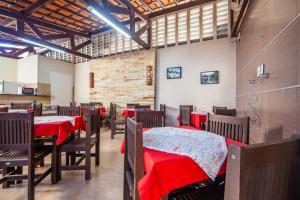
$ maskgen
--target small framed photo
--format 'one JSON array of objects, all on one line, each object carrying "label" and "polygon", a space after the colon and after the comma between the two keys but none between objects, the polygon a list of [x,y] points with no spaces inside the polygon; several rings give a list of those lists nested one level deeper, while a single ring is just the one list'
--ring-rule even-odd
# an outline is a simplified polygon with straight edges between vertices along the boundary
[{"label": "small framed photo", "polygon": [[167,68],[167,79],[178,79],[182,78],[182,67],[170,67],[172,68]]},{"label": "small framed photo", "polygon": [[200,75],[201,80],[201,84],[218,84],[219,82],[219,71],[208,71],[204,72],[201,72]]}]

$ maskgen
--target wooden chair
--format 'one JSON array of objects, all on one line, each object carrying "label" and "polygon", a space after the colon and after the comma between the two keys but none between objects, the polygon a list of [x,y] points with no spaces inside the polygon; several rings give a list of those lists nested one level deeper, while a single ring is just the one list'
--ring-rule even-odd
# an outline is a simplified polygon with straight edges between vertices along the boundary
[{"label": "wooden chair", "polygon": [[280,141],[253,145],[242,147],[235,145],[229,145],[228,162],[226,177],[225,192],[225,200],[265,200],[269,199],[276,200],[296,200],[300,199],[300,192],[299,188],[300,182],[300,152],[299,154],[300,146],[300,140],[290,139]]},{"label": "wooden chair", "polygon": [[33,108],[33,103],[11,103],[11,109],[15,109],[28,110]]},{"label": "wooden chair", "polygon": [[216,108],[214,114],[219,115],[232,116],[236,116],[236,109],[220,109]]},{"label": "wooden chair", "polygon": [[61,106],[57,106],[57,115],[62,116],[80,116],[81,114],[81,112],[80,107],[73,107]]},{"label": "wooden chair", "polygon": [[216,114],[216,110],[218,109],[219,110],[226,110],[227,108],[228,107],[214,106],[213,107],[213,113]]},{"label": "wooden chair", "polygon": [[153,111],[149,110],[147,111],[136,111],[134,120],[135,119],[137,123],[141,123],[143,126],[143,128],[163,127],[165,126],[164,112],[162,111]]},{"label": "wooden chair", "polygon": [[34,104],[33,107],[33,111],[35,116],[42,116],[43,114],[43,107],[42,103],[40,104]]},{"label": "wooden chair", "polygon": [[206,130],[213,133],[220,135],[225,137],[242,143],[249,144],[249,117],[242,118],[238,117],[226,116],[219,115],[207,114]]},{"label": "wooden chair", "polygon": [[193,109],[193,105],[180,105],[180,126],[192,126],[192,116],[191,116]]},{"label": "wooden chair", "polygon": [[151,110],[151,105],[136,105],[135,107],[135,111],[140,111]]},{"label": "wooden chair", "polygon": [[123,200],[139,200],[138,182],[144,175],[144,171],[143,138],[143,134],[142,130],[143,128],[141,123],[139,123],[128,117],[126,119],[125,143],[124,166],[124,175],[123,196]]},{"label": "wooden chair", "polygon": [[[40,146],[35,145],[34,126],[34,115],[31,111],[31,113],[0,113],[0,133],[0,149],[6,152],[0,156],[0,168],[6,170],[3,176],[0,180],[0,184],[1,184],[13,181],[28,180],[28,193],[27,200],[34,200],[34,194],[35,186],[39,184],[42,180],[50,174],[53,166],[49,167],[46,171],[41,174],[35,174],[35,166],[43,159],[51,153],[51,146],[39,145]],[[24,166],[28,166],[28,175],[22,175],[22,171],[18,171]]]},{"label": "wooden chair", "polygon": [[76,102],[70,102],[70,107],[76,107]]},{"label": "wooden chair", "polygon": [[160,111],[163,111],[164,115],[164,126],[166,123],[166,104],[160,104]]},{"label": "wooden chair", "polygon": [[8,112],[8,107],[0,107],[0,112]]},{"label": "wooden chair", "polygon": [[227,167],[225,184],[215,185],[176,196],[172,196],[171,200],[196,200],[200,199],[211,200],[291,200],[296,200],[300,199],[300,193],[299,189],[300,179],[300,175],[299,171],[300,165],[300,156],[299,152],[300,146],[300,140],[288,139],[270,143],[264,143],[242,147],[237,145],[229,145]]},{"label": "wooden chair", "polygon": [[127,103],[127,108],[130,109],[135,109],[135,107],[141,105],[138,103]]},{"label": "wooden chair", "polygon": [[125,130],[124,128],[125,124],[125,121],[122,119],[118,119],[117,114],[116,104],[112,104],[111,102],[110,109],[110,117],[111,135],[111,139],[114,139],[114,136],[117,134],[124,134]]},{"label": "wooden chair", "polygon": [[[77,152],[81,153],[76,153],[76,157],[79,156],[81,157],[71,165],[62,166],[61,159],[59,159],[59,165],[58,169],[59,177],[61,177],[61,170],[85,170],[85,180],[91,180],[91,157],[95,157],[95,163],[98,167],[100,163],[100,130],[99,115],[97,110],[89,110],[87,113],[87,124],[86,137],[82,138],[75,138],[68,142],[61,144],[59,151],[59,158],[61,158],[62,152],[70,153]],[[95,146],[95,153],[91,153],[91,149]],[[80,166],[80,164],[85,160],[85,164]]]},{"label": "wooden chair", "polygon": [[103,106],[103,103],[101,102],[90,102],[90,105],[92,105],[96,107]]}]

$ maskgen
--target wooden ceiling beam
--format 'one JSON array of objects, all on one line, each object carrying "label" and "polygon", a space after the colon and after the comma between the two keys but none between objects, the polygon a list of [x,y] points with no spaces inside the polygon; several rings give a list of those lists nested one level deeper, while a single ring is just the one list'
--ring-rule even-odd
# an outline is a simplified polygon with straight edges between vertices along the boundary
[{"label": "wooden ceiling beam", "polygon": [[162,4],[164,3],[159,0],[156,0],[156,2],[160,5],[162,9],[165,9],[166,8],[164,4]]},{"label": "wooden ceiling beam", "polygon": [[145,0],[139,0],[143,6],[147,8],[148,12],[149,10],[151,14],[153,11],[153,10],[148,4],[143,1]]},{"label": "wooden ceiling beam", "polygon": [[149,17],[145,15],[136,8],[127,0],[120,0],[120,2],[121,2],[126,6],[128,7],[126,8],[133,10],[137,16],[143,20],[143,21],[150,22],[150,21]]},{"label": "wooden ceiling beam", "polygon": [[78,56],[89,59],[91,59],[91,56],[78,52],[77,51],[73,49],[69,49],[56,44],[51,43],[34,37],[30,35],[20,32],[16,31],[6,27],[0,26],[0,32],[11,35],[15,36],[15,37],[29,40],[35,43],[42,44],[40,45],[51,47],[49,48],[57,49],[57,50],[72,54]]}]

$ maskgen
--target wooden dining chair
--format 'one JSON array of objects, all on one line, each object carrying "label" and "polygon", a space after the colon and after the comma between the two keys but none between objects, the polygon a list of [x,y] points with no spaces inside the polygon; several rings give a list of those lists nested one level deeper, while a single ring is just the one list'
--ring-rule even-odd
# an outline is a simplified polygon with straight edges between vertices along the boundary
[{"label": "wooden dining chair", "polygon": [[192,126],[192,117],[193,105],[180,105],[180,126]]},{"label": "wooden dining chair", "polygon": [[299,189],[300,179],[300,174],[299,170],[300,166],[300,156],[299,152],[300,146],[300,139],[286,139],[280,141],[251,145],[242,147],[237,145],[230,145],[228,151],[228,157],[225,184],[213,185],[206,187],[197,189],[191,192],[183,193],[177,195],[170,195],[170,200],[197,200],[201,199],[210,200],[271,200],[296,200],[300,199],[300,193]]},{"label": "wooden dining chair", "polygon": [[15,109],[28,110],[33,108],[33,103],[11,103],[11,109]]},{"label": "wooden dining chair", "polygon": [[94,107],[98,107],[103,106],[103,103],[101,102],[90,102],[90,104],[96,106]]},{"label": "wooden dining chair", "polygon": [[138,103],[127,103],[126,107],[129,109],[135,109],[135,107],[141,105]]},{"label": "wooden dining chair", "polygon": [[217,106],[213,106],[213,113],[216,114],[216,110],[218,109],[219,110],[226,110],[227,108],[228,107]]},{"label": "wooden dining chair", "polygon": [[236,116],[236,109],[217,109],[219,108],[215,109],[215,110],[214,114],[219,115],[232,116]]},{"label": "wooden dining chair", "polygon": [[135,111],[140,111],[151,110],[151,105],[136,105],[135,107]]},{"label": "wooden dining chair", "polygon": [[[0,184],[8,182],[24,180],[28,180],[28,190],[27,200],[34,200],[34,191],[36,186],[45,178],[52,172],[53,166],[48,167],[42,174],[35,174],[35,167],[40,161],[50,154],[52,150],[51,146],[41,145],[35,145],[34,124],[34,115],[31,111],[30,113],[0,113],[0,149],[6,152],[0,156],[0,168],[8,170],[3,174],[3,176],[0,180]],[[24,166],[28,166],[28,175],[24,175],[18,170]]]},{"label": "wooden dining chair", "polygon": [[0,107],[0,112],[8,112],[8,107]]},{"label": "wooden dining chair", "polygon": [[144,129],[145,128],[162,127],[166,126],[165,125],[164,112],[162,111],[154,111],[148,110],[146,111],[136,111],[135,114],[135,118],[134,118],[137,123],[141,123]]},{"label": "wooden dining chair", "polygon": [[123,200],[140,200],[138,189],[138,183],[140,179],[144,176],[144,163],[143,140],[143,128],[141,123],[139,123],[128,117],[126,119],[125,143],[124,166],[124,173],[123,196]]},{"label": "wooden dining chair", "polygon": [[33,111],[35,116],[42,116],[43,114],[43,104],[42,103],[40,104],[34,104],[33,107]]},{"label": "wooden dining chair", "polygon": [[220,135],[225,137],[242,143],[249,144],[249,117],[242,118],[240,117],[225,116],[219,115],[210,114],[208,113],[207,115],[206,130],[213,133]]},{"label": "wooden dining chair", "polygon": [[111,134],[111,139],[114,139],[114,136],[117,134],[124,134],[125,132],[125,120],[123,119],[118,119],[117,112],[117,105],[111,103],[110,108],[110,118]]},{"label": "wooden dining chair", "polygon": [[76,107],[76,102],[70,102],[70,107]]},{"label": "wooden dining chair", "polygon": [[[77,152],[75,156],[80,158],[70,165],[63,166],[60,159],[59,160],[58,169],[59,177],[61,177],[61,170],[85,170],[85,180],[91,180],[91,157],[95,157],[95,165],[99,167],[100,161],[100,127],[98,110],[90,110],[87,112],[86,131],[86,136],[83,138],[75,138],[70,141],[64,143],[60,145],[59,152],[59,159],[62,155],[62,152],[70,153]],[[91,150],[95,145],[95,153],[92,153]],[[82,161],[85,161],[84,165],[81,165]]]},{"label": "wooden dining chair", "polygon": [[164,124],[166,124],[166,104],[160,104],[160,112],[161,110],[164,114]]}]

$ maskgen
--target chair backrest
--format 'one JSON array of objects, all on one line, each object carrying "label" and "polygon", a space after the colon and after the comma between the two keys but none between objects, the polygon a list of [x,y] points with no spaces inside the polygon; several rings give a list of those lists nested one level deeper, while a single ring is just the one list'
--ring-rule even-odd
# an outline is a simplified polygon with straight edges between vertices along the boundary
[{"label": "chair backrest", "polygon": [[192,119],[191,115],[193,110],[193,105],[180,105],[180,125],[183,126],[191,126],[192,124]]},{"label": "chair backrest", "polygon": [[40,104],[34,104],[33,109],[34,115],[37,116],[42,116],[43,114],[43,107],[42,103]]},{"label": "chair backrest", "polygon": [[163,111],[164,113],[164,126],[166,123],[166,104],[160,104],[160,111]]},{"label": "chair backrest", "polygon": [[300,182],[300,140],[287,139],[276,142],[259,144],[242,147],[235,145],[230,145],[229,148],[227,166],[225,190],[225,200],[300,200],[300,192],[299,188]]},{"label": "chair backrest", "polygon": [[162,127],[164,127],[165,126],[164,113],[163,111],[154,111],[148,110],[150,111],[136,111],[135,114],[135,118],[134,118],[137,123],[141,123],[144,129],[145,128]]},{"label": "chair backrest", "polygon": [[236,116],[236,109],[217,109],[219,108],[215,109],[215,110],[214,114],[219,115],[232,116]]},{"label": "chair backrest", "polygon": [[0,107],[0,112],[8,112],[8,107]]},{"label": "chair backrest", "polygon": [[90,104],[96,107],[103,106],[103,103],[101,102],[90,102]]},{"label": "chair backrest", "polygon": [[64,116],[80,116],[81,114],[81,112],[80,107],[71,107],[61,106],[57,106],[57,115]]},{"label": "chair backrest", "polygon": [[128,117],[126,118],[125,135],[125,150],[124,165],[125,173],[129,171],[133,173],[134,177],[133,194],[133,198],[131,199],[135,200],[139,199],[138,186],[138,182],[144,175],[144,161],[143,140],[143,128],[141,123],[138,123],[132,119]]},{"label": "chair backrest", "polygon": [[135,107],[135,111],[140,111],[151,110],[151,105],[136,105]]},{"label": "chair backrest", "polygon": [[11,103],[11,109],[17,109],[28,110],[33,108],[33,104],[31,103]]},{"label": "chair backrest", "polygon": [[[86,137],[89,138],[94,134],[97,133],[99,133],[100,129],[100,118],[99,114],[98,109],[93,109],[95,110],[88,110],[86,114],[86,128],[87,126],[86,133]],[[88,143],[91,141],[87,140]]]},{"label": "chair backrest", "polygon": [[70,107],[76,107],[76,102],[70,102]]},{"label": "chair backrest", "polygon": [[8,151],[9,150],[27,150],[32,153],[32,145],[34,142],[34,114],[31,112],[27,113],[0,113],[0,150]]},{"label": "chair backrest", "polygon": [[218,109],[219,110],[226,110],[227,108],[228,107],[217,106],[213,106],[213,113],[216,114],[216,110]]},{"label": "chair backrest", "polygon": [[141,105],[138,103],[127,103],[126,107],[128,108],[135,109],[136,106]]},{"label": "chair backrest", "polygon": [[207,114],[206,129],[208,131],[225,137],[242,143],[249,144],[249,117],[242,118],[238,117],[227,116],[210,114],[209,113]]}]

